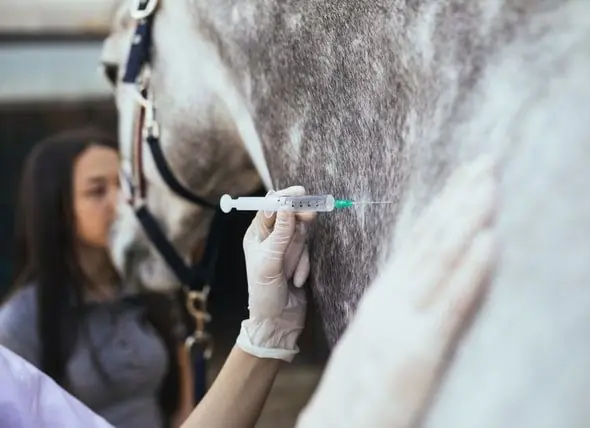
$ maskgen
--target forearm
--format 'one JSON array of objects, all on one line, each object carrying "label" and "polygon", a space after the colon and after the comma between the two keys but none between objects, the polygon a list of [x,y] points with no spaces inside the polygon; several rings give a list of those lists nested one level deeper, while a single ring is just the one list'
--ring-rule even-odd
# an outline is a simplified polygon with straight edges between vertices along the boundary
[{"label": "forearm", "polygon": [[282,361],[274,359],[261,359],[248,354],[237,347],[234,347],[215,381],[205,397],[193,411],[181,428],[247,428],[254,427],[257,421]]}]

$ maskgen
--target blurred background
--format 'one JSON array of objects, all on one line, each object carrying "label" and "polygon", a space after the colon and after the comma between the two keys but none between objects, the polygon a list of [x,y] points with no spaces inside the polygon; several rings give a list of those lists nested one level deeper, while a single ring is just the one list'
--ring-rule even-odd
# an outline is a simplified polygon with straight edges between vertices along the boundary
[{"label": "blurred background", "polygon": [[[90,124],[98,126],[115,135],[117,126],[117,115],[109,88],[99,70],[99,57],[103,39],[108,33],[112,14],[119,1],[107,0],[0,0],[0,276],[0,298],[4,297],[10,286],[12,230],[14,205],[20,172],[24,158],[36,142],[55,132]],[[233,213],[231,224],[222,247],[216,283],[212,285],[211,308],[213,319],[211,327],[216,347],[211,372],[211,381],[234,342],[239,329],[240,320],[247,316],[247,292],[241,242],[243,234],[251,219],[251,213]],[[327,347],[312,306],[308,315],[308,326],[300,342],[302,350],[293,365],[282,371],[259,426],[287,427],[293,425],[297,412],[307,400],[319,377],[327,356]]]},{"label": "blurred background", "polygon": [[0,163],[1,185],[0,196],[0,292],[5,293],[10,273],[10,255],[13,206],[22,162],[34,143],[54,132],[88,123],[96,124],[111,132],[116,132],[117,120],[110,89],[99,72],[98,63],[102,40],[108,32],[112,10],[116,2],[112,0],[86,0],[77,2],[60,0],[1,0],[0,5]]}]

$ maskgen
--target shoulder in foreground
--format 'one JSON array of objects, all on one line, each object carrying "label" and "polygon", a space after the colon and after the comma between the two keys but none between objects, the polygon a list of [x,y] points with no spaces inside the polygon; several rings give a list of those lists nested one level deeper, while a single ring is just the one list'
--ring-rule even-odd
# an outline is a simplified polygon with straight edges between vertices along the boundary
[{"label": "shoulder in foreground", "polygon": [[4,346],[28,361],[37,367],[39,360],[39,346],[37,330],[37,304],[36,293],[37,287],[27,285],[18,290],[8,297],[0,307],[0,345]]},{"label": "shoulder in foreground", "polygon": [[4,300],[0,306],[0,329],[4,324],[6,322],[11,322],[16,319],[24,319],[29,320],[36,315],[36,307],[37,303],[36,294],[37,287],[33,284],[27,284],[12,293]]}]

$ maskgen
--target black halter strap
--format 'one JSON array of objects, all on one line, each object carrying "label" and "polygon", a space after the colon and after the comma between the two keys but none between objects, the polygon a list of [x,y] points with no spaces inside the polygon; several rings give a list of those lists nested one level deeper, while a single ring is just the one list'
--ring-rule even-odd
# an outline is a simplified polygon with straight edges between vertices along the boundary
[{"label": "black halter strap", "polygon": [[[194,193],[181,184],[176,178],[166,160],[160,143],[158,126],[153,111],[145,111],[153,106],[147,102],[141,103],[137,129],[133,139],[134,167],[130,203],[144,231],[158,252],[183,286],[188,311],[194,318],[195,332],[187,338],[187,346],[191,347],[194,369],[194,394],[196,403],[200,402],[207,390],[207,362],[211,350],[210,337],[205,327],[209,317],[206,307],[208,291],[208,285],[212,283],[218,248],[225,226],[226,217],[217,205]],[[215,211],[206,242],[204,253],[199,263],[193,266],[188,266],[163,232],[158,222],[145,203],[146,189],[141,158],[143,141],[147,143],[158,171],[167,186],[178,196],[190,202]],[[141,75],[144,69],[149,66],[152,37],[152,26],[157,0],[138,0],[136,7],[132,12],[137,22],[131,48],[127,60],[122,83],[142,86]],[[146,88],[139,87],[138,95],[145,100],[147,93]]]},{"label": "black halter strap", "polygon": [[155,163],[160,175],[169,188],[177,195],[192,203],[211,209],[215,209],[217,206],[206,200],[202,197],[192,192],[181,184],[176,178],[172,172],[165,158],[160,144],[158,139],[152,136],[147,136],[147,143]]},{"label": "black halter strap", "polygon": [[[150,62],[150,57],[152,30],[152,25],[155,14],[151,13],[137,21],[132,43],[126,63],[124,75],[122,79],[123,83],[135,84],[144,65]],[[145,11],[149,3],[149,0],[142,0],[138,6],[137,11]]]},{"label": "black halter strap", "polygon": [[219,209],[214,215],[207,238],[203,255],[199,263],[189,268],[162,231],[157,221],[145,205],[135,211],[136,216],[140,222],[145,232],[152,243],[182,284],[194,291],[202,291],[205,286],[210,283],[214,272],[213,268],[217,257],[218,245],[224,230],[225,219],[226,217]]}]

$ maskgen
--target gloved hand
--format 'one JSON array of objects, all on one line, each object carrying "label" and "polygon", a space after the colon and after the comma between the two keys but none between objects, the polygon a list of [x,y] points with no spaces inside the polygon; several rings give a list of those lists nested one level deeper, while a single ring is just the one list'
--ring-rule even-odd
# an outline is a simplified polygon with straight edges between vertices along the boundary
[{"label": "gloved hand", "polygon": [[496,206],[496,185],[491,158],[480,158],[452,175],[443,191],[420,216],[395,253],[393,258],[362,298],[353,321],[335,348],[317,390],[298,420],[297,428],[348,428],[369,427],[405,428],[413,426],[425,408],[441,374],[442,364],[466,321],[484,292],[488,276],[495,263],[495,238],[491,228]]},{"label": "gloved hand", "polygon": [[[257,357],[281,359],[290,362],[299,351],[297,340],[304,326],[306,303],[305,293],[301,287],[307,279],[310,270],[309,255],[306,243],[306,229],[314,217],[313,213],[294,213],[281,211],[277,213],[258,212],[244,236],[243,244],[245,255],[249,296],[249,306],[250,318],[242,322],[237,344],[244,351]],[[289,196],[305,196],[305,189],[300,186],[293,186],[275,193],[270,190],[269,194]]]}]

